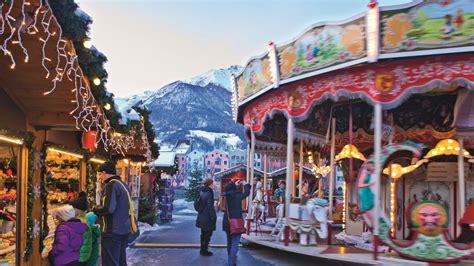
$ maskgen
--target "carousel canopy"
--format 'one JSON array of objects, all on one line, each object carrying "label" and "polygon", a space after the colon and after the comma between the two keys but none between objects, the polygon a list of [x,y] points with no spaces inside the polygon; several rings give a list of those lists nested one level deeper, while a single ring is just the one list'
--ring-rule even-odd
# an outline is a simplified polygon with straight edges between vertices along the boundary
[{"label": "carousel canopy", "polygon": [[[413,95],[444,91],[456,91],[459,86],[474,91],[474,63],[473,42],[474,32],[468,29],[474,20],[471,1],[466,0],[455,1],[416,1],[405,5],[390,7],[370,7],[366,12],[344,21],[316,24],[291,41],[280,45],[270,44],[268,52],[260,56],[250,59],[241,72],[235,76],[233,101],[236,119],[245,125],[258,135],[264,130],[266,121],[272,120],[277,113],[283,114],[286,118],[291,117],[298,123],[307,120],[313,110],[329,99],[335,102],[353,101],[359,99],[369,104],[380,103],[385,111],[393,109],[401,105]],[[463,15],[463,24],[449,32],[446,25],[440,28],[429,27],[432,23],[445,20],[448,14],[452,18]],[[333,110],[325,113],[326,119],[332,116]],[[366,33],[368,28],[376,30]],[[457,14],[452,12],[459,10]]]}]

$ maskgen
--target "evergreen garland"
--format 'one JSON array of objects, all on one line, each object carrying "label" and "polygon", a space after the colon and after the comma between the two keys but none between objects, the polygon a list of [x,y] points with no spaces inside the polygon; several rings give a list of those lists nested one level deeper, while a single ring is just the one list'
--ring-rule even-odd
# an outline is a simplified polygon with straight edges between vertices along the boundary
[{"label": "evergreen garland", "polygon": [[46,165],[44,164],[46,157],[47,152],[48,144],[46,141],[43,145],[41,152],[41,159],[40,157],[41,167],[40,182],[41,194],[42,206],[43,204],[42,213],[43,227],[40,239],[39,252],[41,253],[44,248],[44,244],[43,243],[49,233],[49,227],[47,222],[48,220],[48,211],[47,194],[46,169]]},{"label": "evergreen garland", "polygon": [[98,165],[90,161],[90,156],[89,152],[86,156],[86,190],[89,206],[94,206],[97,204],[96,199],[97,179],[97,175]]}]

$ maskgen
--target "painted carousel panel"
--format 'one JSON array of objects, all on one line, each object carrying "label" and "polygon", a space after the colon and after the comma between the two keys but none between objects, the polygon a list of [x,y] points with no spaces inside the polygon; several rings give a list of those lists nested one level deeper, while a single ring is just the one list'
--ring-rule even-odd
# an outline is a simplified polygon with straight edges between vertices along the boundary
[{"label": "painted carousel panel", "polygon": [[445,48],[460,47],[470,48],[468,46],[474,44],[474,1],[470,0],[428,0],[411,7],[397,10],[391,10],[381,11],[381,53],[392,53],[412,51],[433,50]]}]

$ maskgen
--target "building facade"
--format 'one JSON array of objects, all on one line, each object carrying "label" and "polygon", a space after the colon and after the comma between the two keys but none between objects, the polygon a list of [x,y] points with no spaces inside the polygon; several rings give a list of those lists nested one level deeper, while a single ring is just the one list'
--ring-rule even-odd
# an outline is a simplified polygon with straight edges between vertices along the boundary
[{"label": "building facade", "polygon": [[239,165],[245,165],[247,164],[246,159],[246,150],[238,149],[233,150],[229,151],[230,165],[231,168],[236,166]]},{"label": "building facade", "polygon": [[197,150],[190,150],[186,155],[186,174],[187,184],[191,178],[191,172],[195,171],[196,170],[201,171],[204,175],[204,158],[205,154],[201,151]]},{"label": "building facade", "polygon": [[214,150],[214,151],[207,153],[204,158],[204,163],[205,177],[208,178],[213,178],[214,173],[229,169],[230,165],[230,161],[229,156],[228,154],[222,151],[218,150]]}]

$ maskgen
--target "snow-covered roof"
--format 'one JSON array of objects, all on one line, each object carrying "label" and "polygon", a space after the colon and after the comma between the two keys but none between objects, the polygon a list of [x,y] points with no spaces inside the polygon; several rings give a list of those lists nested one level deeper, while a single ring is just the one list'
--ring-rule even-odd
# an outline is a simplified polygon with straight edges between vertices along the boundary
[{"label": "snow-covered roof", "polygon": [[[247,166],[243,164],[241,164],[234,167],[230,168],[226,170],[221,171],[214,174],[214,177],[220,178],[227,175],[237,172],[244,171],[246,171]],[[264,173],[262,170],[255,168],[254,169],[254,173],[255,175],[263,177]]]},{"label": "snow-covered roof", "polygon": [[157,159],[151,164],[156,167],[170,167],[174,166],[175,162],[175,152],[173,151],[164,151],[160,150],[160,153],[158,159]]},{"label": "snow-covered roof", "polygon": [[[270,173],[268,173],[268,177],[272,177],[281,175],[286,173],[286,171],[287,167],[283,167]],[[311,169],[305,166],[303,166],[303,173],[309,174],[310,175],[314,175],[314,174]],[[295,165],[295,168],[299,168],[299,165]]]},{"label": "snow-covered roof", "polygon": [[133,101],[128,101],[128,99],[121,98],[117,98],[115,99],[114,99],[116,104],[115,107],[120,113],[122,117],[120,123],[125,125],[128,121],[133,120],[139,121],[140,117],[139,113],[135,111],[132,107],[137,103]]}]

